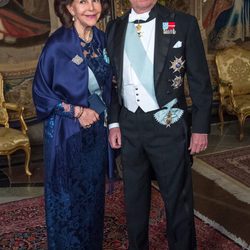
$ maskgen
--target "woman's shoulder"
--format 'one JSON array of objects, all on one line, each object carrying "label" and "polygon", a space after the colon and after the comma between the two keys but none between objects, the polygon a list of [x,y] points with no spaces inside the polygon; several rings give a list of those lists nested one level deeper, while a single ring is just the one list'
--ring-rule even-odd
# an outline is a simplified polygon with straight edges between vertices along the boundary
[{"label": "woman's shoulder", "polygon": [[106,39],[106,35],[105,32],[98,28],[99,27],[94,26],[93,28],[93,32],[97,35],[96,36],[100,37],[100,38],[105,40]]},{"label": "woman's shoulder", "polygon": [[106,46],[106,36],[105,32],[104,32],[95,26],[94,25],[93,30],[96,43],[97,41],[99,45],[99,46],[104,47]]},{"label": "woman's shoulder", "polygon": [[101,36],[105,36],[105,32],[103,31],[99,28],[95,26],[93,28],[94,32],[95,32]]},{"label": "woman's shoulder", "polygon": [[57,54],[63,55],[63,53],[62,52],[67,50],[69,46],[69,44],[72,39],[72,29],[70,28],[66,28],[62,26],[62,27],[59,28],[54,32],[50,35],[45,44],[42,50],[40,57],[40,59],[42,58],[47,60],[51,60],[53,61],[57,58],[58,58]]},{"label": "woman's shoulder", "polygon": [[66,28],[63,26],[62,26],[59,28],[51,34],[47,41],[45,45],[45,48],[51,50],[49,49],[53,49],[57,47],[61,47],[62,48],[67,45],[72,33],[72,28]]}]

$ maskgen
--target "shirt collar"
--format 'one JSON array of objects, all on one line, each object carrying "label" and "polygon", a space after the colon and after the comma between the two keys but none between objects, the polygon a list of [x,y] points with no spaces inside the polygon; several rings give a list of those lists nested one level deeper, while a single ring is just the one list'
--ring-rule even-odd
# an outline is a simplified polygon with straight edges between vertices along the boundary
[{"label": "shirt collar", "polygon": [[150,11],[140,14],[136,13],[133,9],[131,9],[131,13],[129,15],[129,22],[133,22],[137,20],[139,20],[146,21],[149,17],[149,15]]}]

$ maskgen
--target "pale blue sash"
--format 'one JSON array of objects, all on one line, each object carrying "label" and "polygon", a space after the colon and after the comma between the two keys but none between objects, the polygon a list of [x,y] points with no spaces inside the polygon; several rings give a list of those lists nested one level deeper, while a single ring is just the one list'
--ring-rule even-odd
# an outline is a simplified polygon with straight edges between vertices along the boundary
[{"label": "pale blue sash", "polygon": [[155,95],[154,82],[153,69],[153,65],[149,58],[148,59],[147,53],[144,48],[142,43],[136,31],[135,27],[133,23],[128,23],[126,34],[125,43],[125,51],[133,69],[137,76],[139,80],[146,90],[151,97],[155,100],[156,100]]},{"label": "pale blue sash", "polygon": [[98,83],[94,74],[90,68],[88,67],[89,80],[88,83],[88,88],[91,95],[95,93],[96,94],[100,96],[101,98],[101,91]]},{"label": "pale blue sash", "polygon": [[[88,89],[91,95],[93,94],[97,94],[100,98],[103,101],[101,89],[100,88],[96,78],[92,70],[88,67],[89,80],[88,83]],[[104,118],[105,116],[104,122],[104,126],[107,127],[107,110],[105,110],[104,113]]]}]

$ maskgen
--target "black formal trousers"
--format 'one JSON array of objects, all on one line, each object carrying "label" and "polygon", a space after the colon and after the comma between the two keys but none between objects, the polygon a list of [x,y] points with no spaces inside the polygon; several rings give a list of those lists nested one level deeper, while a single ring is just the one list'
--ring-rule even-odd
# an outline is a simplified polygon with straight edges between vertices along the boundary
[{"label": "black formal trousers", "polygon": [[185,120],[182,117],[178,122],[167,127],[158,123],[153,116],[155,111],[144,113],[139,107],[134,114],[123,107],[121,111],[119,121],[122,134],[122,157],[125,198],[129,243],[129,250],[144,250],[149,248],[148,233],[149,218],[151,194],[151,166],[155,173],[160,189],[161,194],[165,205],[167,220],[167,237],[170,250],[191,250],[196,249],[196,241],[194,224],[193,205],[190,159],[187,142],[187,128]]}]

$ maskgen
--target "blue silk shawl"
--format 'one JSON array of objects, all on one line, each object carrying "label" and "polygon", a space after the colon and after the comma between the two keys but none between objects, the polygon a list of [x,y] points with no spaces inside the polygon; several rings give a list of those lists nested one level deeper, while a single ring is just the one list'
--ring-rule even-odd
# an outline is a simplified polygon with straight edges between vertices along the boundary
[{"label": "blue silk shawl", "polygon": [[[69,28],[61,27],[53,33],[47,42],[41,54],[38,64],[33,83],[33,98],[37,113],[38,120],[45,120],[45,127],[44,131],[45,147],[49,147],[46,157],[50,166],[52,166],[55,161],[56,148],[62,146],[69,137],[79,132],[81,128],[80,124],[77,120],[64,117],[58,115],[54,115],[54,110],[58,104],[62,102],[87,107],[88,105],[87,99],[89,94],[88,87],[88,66],[83,54],[79,38],[75,28]],[[103,77],[104,82],[100,83],[98,77],[97,80],[103,92],[102,97],[108,107],[110,103],[111,93],[112,72],[110,70],[107,76]],[[105,34],[94,26],[93,31],[93,38],[99,50],[103,52],[106,46]],[[109,176],[112,176],[112,154],[109,149]],[[71,60],[77,55],[83,58],[83,62],[78,65]],[[50,167],[46,174],[48,177],[53,176],[54,168]]]},{"label": "blue silk shawl", "polygon": [[[35,76],[33,87],[34,101],[36,106],[38,119],[43,119],[49,116],[57,104],[63,101],[70,104],[86,107],[88,106],[87,97],[88,99],[88,67],[82,55],[82,49],[80,44],[80,40],[77,33],[74,28],[67,28],[61,27],[50,37],[45,46],[40,57],[37,70]],[[93,30],[94,36],[93,38],[96,42],[100,50],[103,51],[106,46],[105,36],[103,32],[94,27]],[[111,84],[111,73],[104,84],[103,82],[103,99],[108,106],[110,102]],[[71,60],[77,55],[83,58],[83,62],[79,66]]]}]

